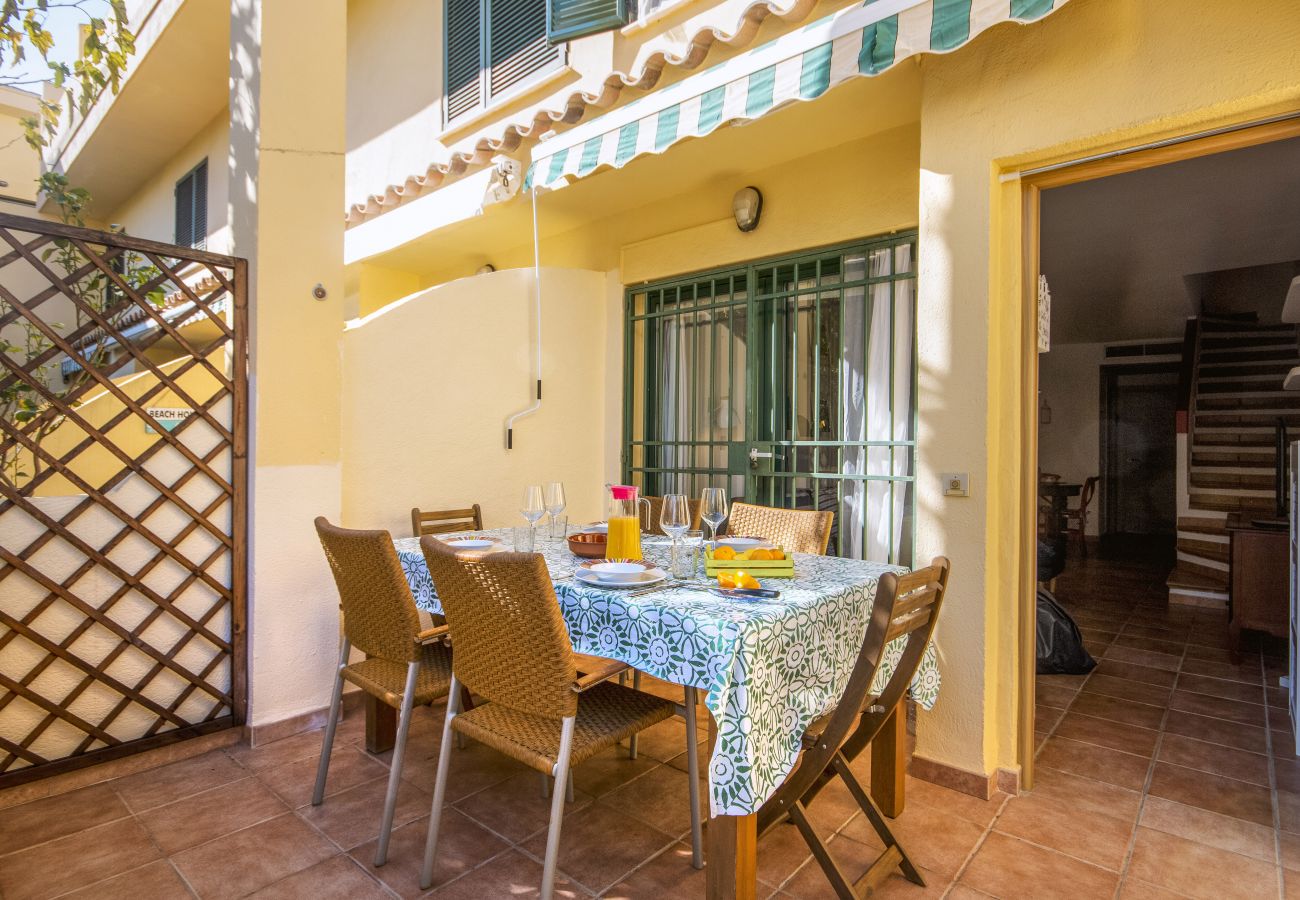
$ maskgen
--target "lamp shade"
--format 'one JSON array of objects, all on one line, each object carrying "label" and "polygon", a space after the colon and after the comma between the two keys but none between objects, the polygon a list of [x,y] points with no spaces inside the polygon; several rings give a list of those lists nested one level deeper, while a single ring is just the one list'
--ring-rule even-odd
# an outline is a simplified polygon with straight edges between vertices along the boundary
[{"label": "lamp shade", "polygon": [[737,191],[733,198],[732,207],[737,226],[741,232],[748,232],[754,230],[758,225],[762,208],[762,195],[756,187],[748,186]]}]

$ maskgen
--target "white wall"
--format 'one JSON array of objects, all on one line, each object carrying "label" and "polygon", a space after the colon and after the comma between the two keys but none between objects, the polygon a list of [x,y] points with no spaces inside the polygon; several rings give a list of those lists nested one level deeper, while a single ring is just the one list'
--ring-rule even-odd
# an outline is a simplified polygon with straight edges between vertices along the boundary
[{"label": "white wall", "polygon": [[[1101,343],[1054,345],[1050,351],[1039,355],[1040,406],[1044,400],[1051,408],[1051,423],[1039,424],[1039,469],[1058,474],[1065,481],[1078,483],[1100,472],[1099,446],[1100,366],[1105,357],[1105,344]],[[1087,534],[1098,534],[1099,516],[1089,518]]]},{"label": "white wall", "polygon": [[431,163],[444,160],[447,152],[438,141],[441,124],[441,106],[444,60],[441,4],[418,0],[350,0],[348,7],[347,124],[346,204],[362,202],[372,193],[382,193],[391,184],[425,172]]}]

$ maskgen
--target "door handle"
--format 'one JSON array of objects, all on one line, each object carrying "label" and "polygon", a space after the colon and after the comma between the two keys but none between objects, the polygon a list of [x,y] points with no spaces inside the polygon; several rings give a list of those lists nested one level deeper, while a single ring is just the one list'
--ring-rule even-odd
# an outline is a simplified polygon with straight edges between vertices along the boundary
[{"label": "door handle", "polygon": [[756,448],[751,448],[748,455],[751,463],[755,463],[760,459],[772,459],[778,455],[774,452],[765,452],[761,451]]}]

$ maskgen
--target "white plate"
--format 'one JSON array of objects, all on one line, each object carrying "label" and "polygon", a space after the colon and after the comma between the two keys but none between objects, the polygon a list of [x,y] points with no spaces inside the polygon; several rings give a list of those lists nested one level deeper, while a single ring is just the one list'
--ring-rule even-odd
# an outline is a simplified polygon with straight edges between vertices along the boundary
[{"label": "white plate", "polygon": [[608,534],[608,527],[607,523],[598,523],[586,526],[581,529],[581,533],[597,533]]},{"label": "white plate", "polygon": [[473,538],[462,538],[460,539],[453,539],[446,542],[453,549],[466,551],[470,550],[475,551],[479,551],[492,548],[497,545],[497,541],[491,539]]},{"label": "white plate", "polygon": [[614,582],[605,580],[585,569],[580,568],[574,571],[574,578],[585,584],[606,589],[616,589],[637,588],[653,585],[663,581],[668,577],[664,570],[656,568],[645,571],[639,578],[629,581]]},{"label": "white plate", "polygon": [[725,537],[714,542],[712,546],[726,546],[738,551],[744,551],[759,548],[770,549],[776,546],[770,542],[758,538],[742,537]]}]

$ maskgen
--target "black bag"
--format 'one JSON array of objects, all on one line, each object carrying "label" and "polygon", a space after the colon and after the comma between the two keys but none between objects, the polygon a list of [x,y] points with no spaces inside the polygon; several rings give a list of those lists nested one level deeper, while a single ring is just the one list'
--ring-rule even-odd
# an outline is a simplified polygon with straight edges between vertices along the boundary
[{"label": "black bag", "polygon": [[1037,543],[1037,581],[1046,582],[1060,575],[1065,570],[1066,552],[1066,541],[1064,536],[1053,538],[1039,537]]},{"label": "black bag", "polygon": [[1037,663],[1036,670],[1038,674],[1088,674],[1097,664],[1084,646],[1082,637],[1077,625],[1065,609],[1059,604],[1048,590],[1040,587],[1037,592]]}]

